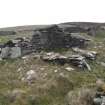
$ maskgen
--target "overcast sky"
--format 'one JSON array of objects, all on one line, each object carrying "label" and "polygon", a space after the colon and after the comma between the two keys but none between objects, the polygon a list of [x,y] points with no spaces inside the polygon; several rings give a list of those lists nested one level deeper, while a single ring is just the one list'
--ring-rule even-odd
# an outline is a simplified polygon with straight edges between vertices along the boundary
[{"label": "overcast sky", "polygon": [[23,25],[48,24],[53,24],[65,22],[78,21],[103,22],[105,22],[105,0],[0,0],[0,27],[18,26]]}]

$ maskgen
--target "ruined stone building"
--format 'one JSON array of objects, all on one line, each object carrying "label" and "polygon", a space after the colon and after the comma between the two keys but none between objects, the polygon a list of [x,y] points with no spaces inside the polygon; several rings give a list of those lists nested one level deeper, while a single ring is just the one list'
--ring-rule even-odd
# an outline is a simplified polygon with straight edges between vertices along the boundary
[{"label": "ruined stone building", "polygon": [[64,36],[64,32],[56,25],[53,25],[47,28],[40,29],[34,32],[36,33],[34,34],[31,41],[33,46],[35,47],[33,48],[40,49],[44,49],[42,48],[47,49],[61,48],[64,47],[64,38],[63,40]]},{"label": "ruined stone building", "polygon": [[87,43],[87,42],[90,40],[80,35],[80,33],[66,33],[62,28],[58,28],[60,27],[56,25],[53,25],[47,28],[40,29],[34,32],[36,33],[34,34],[31,41],[32,45],[33,47],[34,45],[34,49],[39,49],[37,50],[42,49],[47,49],[62,48],[77,47],[84,47]]},{"label": "ruined stone building", "polygon": [[66,33],[63,29],[56,25],[52,25],[45,28],[41,28],[37,30],[34,31],[34,34],[31,39],[27,38],[17,38],[13,40],[11,40],[6,43],[4,43],[3,47],[1,49],[1,57],[3,58],[7,57],[8,59],[8,57],[15,58],[28,54],[33,52],[37,52],[39,51],[48,49],[49,50],[54,49],[65,48],[78,47],[82,47],[86,46],[86,44],[89,40],[86,38],[80,35],[80,33]]}]

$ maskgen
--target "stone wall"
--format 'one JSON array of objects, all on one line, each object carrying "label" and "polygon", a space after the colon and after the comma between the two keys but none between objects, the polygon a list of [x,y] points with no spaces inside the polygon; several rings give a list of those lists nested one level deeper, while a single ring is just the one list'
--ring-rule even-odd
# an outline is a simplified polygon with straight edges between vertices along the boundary
[{"label": "stone wall", "polygon": [[64,34],[65,34],[58,26],[54,25],[47,28],[43,29],[42,29],[35,31],[35,34],[33,36],[31,41],[33,46],[35,47],[33,48],[40,49],[49,49],[60,48],[64,47],[64,41],[63,37],[64,39]]},{"label": "stone wall", "polygon": [[39,49],[49,49],[60,48],[64,48],[77,47],[81,47],[79,48],[84,47],[86,47],[86,45],[89,40],[79,33],[73,33],[75,34],[71,33],[67,33],[56,25],[54,25],[47,28],[43,29],[42,29],[35,31],[35,33],[32,38],[31,43],[34,48],[34,49],[38,50]]}]

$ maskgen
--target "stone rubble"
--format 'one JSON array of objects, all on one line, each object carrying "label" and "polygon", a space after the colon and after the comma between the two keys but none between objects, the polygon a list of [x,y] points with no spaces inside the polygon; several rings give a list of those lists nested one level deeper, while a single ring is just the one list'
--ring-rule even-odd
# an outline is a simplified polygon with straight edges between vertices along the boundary
[{"label": "stone rubble", "polygon": [[72,48],[74,52],[76,52],[80,54],[88,59],[93,60],[95,60],[98,53],[94,51],[90,51],[84,50],[77,48]]},{"label": "stone rubble", "polygon": [[50,62],[56,62],[60,64],[70,63],[71,64],[78,67],[83,68],[87,68],[90,72],[91,69],[88,63],[86,62],[85,57],[84,57],[80,55],[70,55],[69,57],[62,55],[58,53],[50,52],[51,53],[47,53],[41,57],[42,59],[42,60]]},{"label": "stone rubble", "polygon": [[38,77],[36,72],[34,70],[30,70],[28,71],[27,71],[25,75],[21,80],[26,82],[30,84],[34,82],[37,78]]},{"label": "stone rubble", "polygon": [[84,57],[80,55],[71,55],[71,57],[69,57],[69,62],[76,66],[80,67],[81,68],[87,68],[90,72],[91,70],[91,69],[88,63],[86,62],[85,57]]},{"label": "stone rubble", "polygon": [[100,62],[101,66],[105,67],[105,62]]},{"label": "stone rubble", "polygon": [[[35,31],[33,36],[30,38],[25,37],[21,38],[20,37],[12,40],[7,41],[7,42],[0,46],[0,60],[5,59],[11,58],[12,59],[20,57],[23,59],[29,59],[25,57],[27,56],[26,55],[31,53],[31,54],[35,53],[37,54],[32,57],[42,59],[45,61],[54,61],[61,64],[70,63],[78,67],[82,68],[86,68],[90,71],[91,69],[89,65],[86,60],[87,59],[95,60],[97,55],[97,52],[93,51],[89,51],[80,49],[86,47],[88,43],[88,42],[92,41],[84,35],[84,36],[80,33],[66,33],[63,29],[56,25],[53,25],[46,28],[40,29],[39,29]],[[38,53],[47,49],[49,50],[58,48],[72,48],[74,52],[78,53],[76,54],[70,54],[69,57],[58,53],[51,52],[47,53],[42,56],[39,54]]]}]

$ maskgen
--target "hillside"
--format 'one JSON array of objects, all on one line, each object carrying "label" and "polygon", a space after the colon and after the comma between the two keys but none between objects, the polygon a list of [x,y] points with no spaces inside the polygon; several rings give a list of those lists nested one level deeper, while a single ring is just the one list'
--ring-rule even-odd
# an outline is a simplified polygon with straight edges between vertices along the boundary
[{"label": "hillside", "polygon": [[[3,48],[1,48],[0,63],[0,105],[78,105],[93,105],[92,101],[90,98],[94,97],[96,89],[96,80],[101,79],[105,80],[105,27],[105,23],[98,23],[76,22],[70,22],[66,23],[62,23],[57,25],[44,25],[22,26],[6,28],[0,28],[0,41],[2,45],[3,43]],[[25,36],[25,39],[29,38],[29,41],[25,40],[16,44],[23,52],[22,52],[21,56],[13,58],[12,54],[14,46],[9,46],[7,42],[20,37],[24,39]],[[11,51],[5,54],[2,49],[4,49],[8,47]],[[28,42],[26,44],[28,48],[21,46],[24,42]],[[24,53],[27,49],[31,51],[28,53]],[[29,48],[30,44],[32,49],[28,49]],[[17,52],[14,51],[16,55]],[[77,58],[74,57],[75,54]],[[38,47],[35,45],[38,44]]]}]

